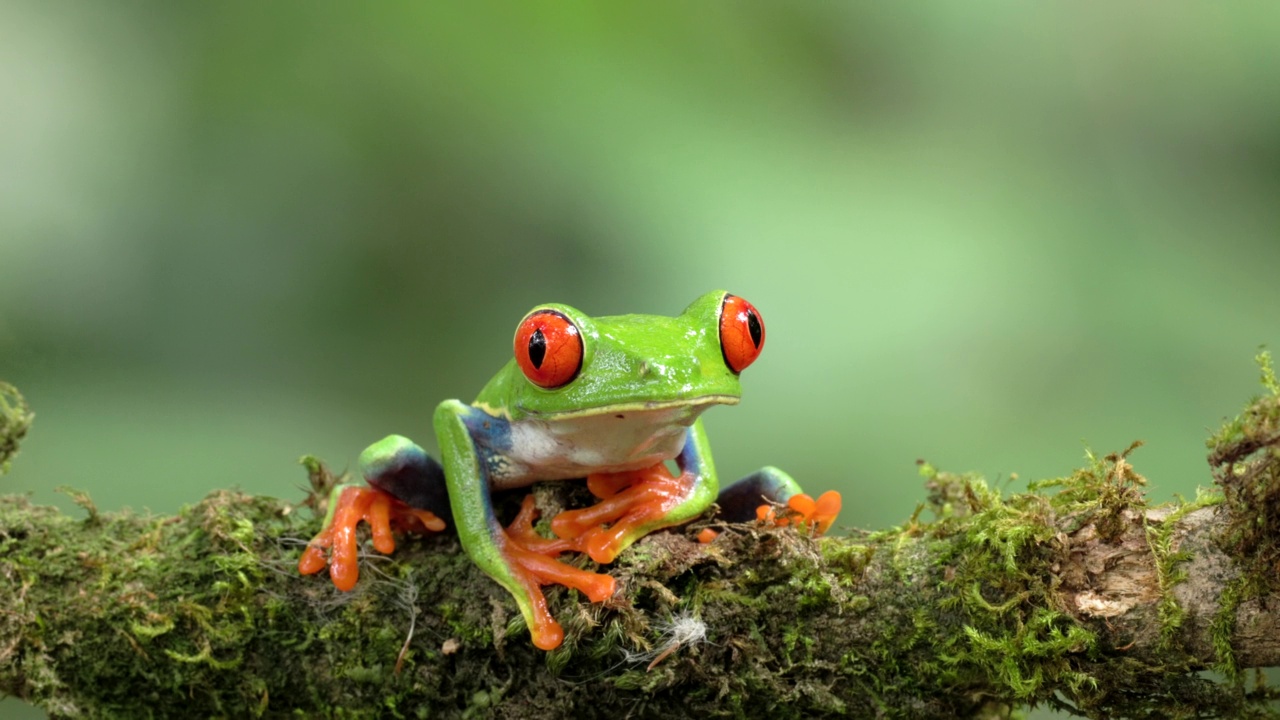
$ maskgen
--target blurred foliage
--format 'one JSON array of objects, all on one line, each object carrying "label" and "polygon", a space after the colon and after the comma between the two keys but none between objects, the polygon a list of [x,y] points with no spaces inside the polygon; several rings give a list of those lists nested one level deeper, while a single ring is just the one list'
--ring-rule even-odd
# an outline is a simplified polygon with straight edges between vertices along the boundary
[{"label": "blurred foliage", "polygon": [[592,314],[675,313],[705,290],[724,286],[756,303],[769,326],[769,348],[746,376],[744,405],[706,416],[719,470],[729,478],[775,463],[815,488],[840,487],[850,499],[843,522],[872,528],[900,521],[923,495],[913,461],[1031,478],[1062,475],[1089,445],[1104,453],[1146,439],[1134,460],[1161,498],[1208,481],[1202,437],[1257,387],[1250,359],[1260,343],[1280,344],[1275,283],[1280,249],[1280,6],[1069,3],[910,6],[798,2],[612,4],[58,3],[12,0],[0,6],[0,376],[21,388],[42,420],[3,485],[53,503],[56,484],[85,488],[106,508],[128,505],[168,512],[218,486],[289,496],[304,480],[295,458],[311,451],[341,465],[382,434],[402,431],[431,446],[429,414],[440,398],[470,398],[506,359],[514,324],[533,303],[563,301]]}]

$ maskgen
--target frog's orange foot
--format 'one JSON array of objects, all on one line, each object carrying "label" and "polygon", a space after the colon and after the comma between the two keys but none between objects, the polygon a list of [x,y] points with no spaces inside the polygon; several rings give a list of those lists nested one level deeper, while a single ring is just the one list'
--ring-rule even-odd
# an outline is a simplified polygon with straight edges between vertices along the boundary
[{"label": "frog's orange foot", "polygon": [[577,550],[577,543],[571,539],[555,538],[546,538],[540,535],[534,530],[533,525],[539,514],[534,497],[532,494],[525,496],[518,514],[506,528],[507,541],[516,545],[530,552],[554,558],[561,553]]},{"label": "frog's orange foot", "polygon": [[554,559],[561,552],[577,549],[576,542],[560,538],[554,539],[543,538],[534,531],[532,524],[538,515],[532,494],[524,499],[520,512],[504,532],[498,543],[507,561],[507,567],[520,585],[532,615],[531,635],[536,646],[544,650],[552,650],[563,642],[563,629],[550,613],[541,586],[556,584],[579,590],[593,602],[602,602],[614,594],[617,585],[613,577],[580,569]]},{"label": "frog's orange foot", "polygon": [[[362,520],[370,525],[374,548],[385,555],[395,550],[393,529],[412,532],[441,531],[445,529],[445,522],[429,511],[412,508],[383,491],[367,486],[347,486],[338,493],[335,507],[325,528],[310,541],[298,564],[299,572],[305,575],[317,573],[327,565],[334,585],[340,590],[349,591],[356,585],[359,576],[357,527]],[[325,549],[331,551],[326,559]]]},{"label": "frog's orange foot", "polygon": [[781,526],[794,525],[811,530],[816,537],[824,534],[834,522],[841,509],[842,503],[841,495],[836,491],[826,491],[815,501],[811,496],[801,493],[792,496],[788,499],[786,508],[780,512],[774,506],[766,504],[757,507],[757,519],[763,523]]},{"label": "frog's orange foot", "polygon": [[663,463],[641,470],[618,473],[592,475],[588,477],[588,487],[602,501],[588,508],[561,512],[552,521],[552,530],[560,538],[576,541],[576,549],[586,552],[598,563],[610,563],[624,549],[648,532],[664,526],[663,520],[679,505],[689,497],[697,478],[691,472],[673,476]]}]

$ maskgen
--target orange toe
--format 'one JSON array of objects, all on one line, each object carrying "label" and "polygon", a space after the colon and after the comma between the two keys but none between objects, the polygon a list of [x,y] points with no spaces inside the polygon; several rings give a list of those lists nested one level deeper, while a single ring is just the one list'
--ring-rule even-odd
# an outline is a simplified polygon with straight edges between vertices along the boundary
[{"label": "orange toe", "polygon": [[789,498],[787,504],[790,509],[799,515],[802,521],[806,520],[811,517],[816,509],[816,502],[808,494],[800,493]]},{"label": "orange toe", "polygon": [[555,650],[563,643],[564,633],[563,628],[544,609],[544,614],[539,616],[539,620],[531,630],[531,638],[535,646],[542,650],[547,651]]},{"label": "orange toe", "polygon": [[531,617],[530,632],[535,646],[545,650],[556,649],[563,641],[563,629],[550,613],[542,586],[557,584],[581,591],[591,602],[602,602],[612,596],[616,589],[616,580],[611,576],[580,569],[554,559],[559,553],[578,549],[579,542],[573,539],[540,537],[532,527],[538,513],[533,495],[527,495],[523,501],[519,514],[496,539],[506,560],[506,565],[523,590]]},{"label": "orange toe", "polygon": [[[298,568],[300,574],[308,575],[317,573],[328,565],[328,561],[324,552],[324,548],[328,546],[327,537],[323,544],[319,543],[315,540],[306,548],[299,561]],[[317,539],[326,534],[322,532]]]},{"label": "orange toe", "polygon": [[580,569],[541,554],[508,545],[506,549],[509,558],[519,567],[515,569],[535,580],[539,586],[556,584],[578,590],[588,597],[592,602],[602,602],[612,596],[616,589],[616,580],[611,576]]},{"label": "orange toe", "polygon": [[341,494],[331,524],[332,542],[330,560],[330,576],[336,588],[348,592],[356,585],[359,576],[358,557],[359,551],[357,530],[358,524],[368,513],[376,491],[360,487],[346,488]]},{"label": "orange toe", "polygon": [[442,532],[447,526],[445,522],[430,511],[411,508],[406,505],[397,514],[393,515],[393,522],[402,529],[408,532],[422,533],[429,532]]},{"label": "orange toe", "polygon": [[312,539],[299,561],[298,568],[301,574],[315,574],[328,565],[331,579],[337,588],[344,591],[354,589],[359,577],[359,539],[357,528],[362,521],[370,524],[373,546],[380,552],[389,554],[395,550],[394,529],[410,531],[444,530],[444,522],[428,511],[413,509],[383,491],[367,486],[345,487],[337,496],[332,514],[326,527]]},{"label": "orange toe", "polygon": [[562,512],[552,519],[552,530],[559,538],[575,540],[575,549],[587,552],[597,563],[610,563],[620,553],[641,537],[655,530],[671,525],[663,520],[690,495],[698,478],[689,471],[675,477],[663,464],[659,463],[650,467],[628,472],[590,475],[587,486],[602,500],[591,507]]},{"label": "orange toe", "polygon": [[371,499],[367,514],[367,519],[372,531],[372,541],[375,548],[379,553],[388,554],[394,552],[395,543],[391,528],[391,496],[381,493]]},{"label": "orange toe", "polygon": [[785,511],[779,515],[774,506],[767,504],[757,507],[757,520],[762,523],[775,525],[781,527],[792,525],[812,529],[815,535],[820,535],[826,532],[834,522],[842,507],[841,495],[835,491],[827,491],[816,500],[804,493],[799,493],[790,497],[787,502]]},{"label": "orange toe", "polygon": [[833,490],[825,492],[818,498],[813,518],[816,524],[816,533],[820,535],[825,533],[835,521],[842,507],[842,498],[839,492]]},{"label": "orange toe", "polygon": [[587,487],[597,498],[606,499],[612,497],[630,485],[635,479],[632,473],[596,473],[588,476],[587,481]]},{"label": "orange toe", "polygon": [[577,549],[577,543],[571,539],[555,538],[545,538],[538,534],[533,527],[533,523],[539,515],[534,496],[530,494],[523,499],[520,512],[505,529],[510,542],[527,551],[554,558],[561,553]]}]

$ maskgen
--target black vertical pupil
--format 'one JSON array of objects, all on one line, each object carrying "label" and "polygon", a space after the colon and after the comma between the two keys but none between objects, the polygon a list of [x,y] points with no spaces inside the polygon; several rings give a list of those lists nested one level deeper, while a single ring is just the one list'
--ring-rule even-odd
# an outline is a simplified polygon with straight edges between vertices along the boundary
[{"label": "black vertical pupil", "polygon": [[747,312],[747,321],[749,334],[755,347],[759,348],[761,341],[761,326],[758,318],[755,312],[752,310]]},{"label": "black vertical pupil", "polygon": [[546,338],[540,328],[535,330],[528,343],[528,351],[531,362],[536,369],[540,369],[546,353]]}]

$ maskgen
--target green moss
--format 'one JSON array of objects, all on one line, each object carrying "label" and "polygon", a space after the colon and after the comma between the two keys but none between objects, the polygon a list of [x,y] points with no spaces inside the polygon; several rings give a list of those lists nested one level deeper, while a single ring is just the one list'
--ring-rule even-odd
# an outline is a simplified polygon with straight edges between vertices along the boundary
[{"label": "green moss", "polygon": [[21,442],[29,430],[34,416],[22,395],[10,384],[0,381],[0,476],[7,472],[12,458],[17,454]]},{"label": "green moss", "polygon": [[85,510],[87,513],[86,523],[91,526],[95,526],[101,522],[101,520],[98,509],[86,491],[79,490],[63,485],[55,488],[55,492],[66,495],[79,507]]},{"label": "green moss", "polygon": [[1147,480],[1135,471],[1128,457],[1144,443],[1136,441],[1123,451],[1100,458],[1086,448],[1087,467],[1079,469],[1070,476],[1032,482],[1028,488],[1034,492],[1052,489],[1057,490],[1050,500],[1053,512],[1074,518],[1074,526],[1066,529],[1072,531],[1093,523],[1102,541],[1111,542],[1118,538],[1126,526],[1125,511],[1146,507],[1144,488]]},{"label": "green moss", "polygon": [[435,609],[441,619],[450,630],[453,636],[462,642],[480,646],[487,646],[493,644],[493,634],[491,626],[472,624],[456,603],[447,602],[436,605]]},{"label": "green moss", "polygon": [[174,629],[175,624],[171,618],[159,616],[154,619],[159,623],[154,625],[148,625],[138,622],[131,623],[130,629],[134,636],[144,640],[155,638],[170,632]]},{"label": "green moss", "polygon": [[[1280,566],[1280,387],[1271,363],[1270,353],[1262,350],[1256,358],[1260,368],[1262,383],[1269,393],[1253,400],[1240,415],[1229,421],[1209,440],[1209,460],[1216,482],[1222,488],[1226,522],[1218,540],[1223,550],[1236,559],[1243,576],[1240,587],[1224,595],[1221,612],[1215,622],[1215,643],[1224,651],[1229,649],[1230,629],[1234,619],[1234,609],[1228,618],[1227,607],[1239,601],[1238,594],[1247,590],[1251,595],[1277,591],[1280,587],[1275,568]],[[1219,651],[1219,664],[1228,669],[1234,668],[1234,660]]]},{"label": "green moss", "polygon": [[1236,660],[1232,641],[1236,627],[1237,614],[1241,603],[1259,596],[1262,590],[1257,583],[1247,576],[1241,576],[1231,581],[1225,588],[1219,600],[1219,609],[1212,619],[1210,627],[1210,636],[1217,660],[1215,669],[1222,673],[1229,681],[1240,682],[1241,676]]},{"label": "green moss", "polygon": [[[782,646],[786,666],[792,666],[800,662],[807,662],[812,661],[812,651],[815,641],[808,633],[808,628],[799,623],[795,623],[785,629],[782,638]],[[793,658],[798,648],[804,651],[800,659]]]},{"label": "green moss", "polygon": [[767,607],[767,603],[763,598],[744,594],[723,583],[714,582],[705,584],[699,588],[696,600],[697,604],[729,604],[747,608],[762,609]]},{"label": "green moss", "polygon": [[1236,627],[1236,614],[1244,592],[1244,580],[1239,578],[1227,586],[1219,600],[1219,609],[1211,623],[1210,635],[1217,660],[1217,669],[1229,679],[1236,680],[1239,675],[1231,642]]},{"label": "green moss", "polygon": [[872,545],[858,544],[843,538],[841,542],[821,542],[820,547],[824,560],[831,569],[839,573],[846,582],[852,583],[860,580],[864,571],[874,555],[875,549]]},{"label": "green moss", "polygon": [[[1081,490],[1087,477],[1099,486],[1107,475],[1092,467],[1088,475],[1079,474],[1066,482],[1040,484],[1040,488],[1066,484],[1068,495],[1047,497],[1032,492],[1004,497],[980,478],[964,477],[963,507],[952,506],[951,516],[965,517],[965,523],[956,527],[951,549],[937,556],[945,565],[943,585],[953,593],[950,606],[962,623],[960,634],[949,641],[941,655],[946,676],[959,683],[981,675],[996,679],[1005,703],[1042,703],[1056,688],[1078,693],[1096,684],[1084,667],[1097,638],[1091,631],[1065,615],[1052,611],[1051,582],[1059,558],[1052,540],[1059,531],[1054,522],[1054,506],[1072,503],[1088,494]],[[956,522],[944,513],[935,534],[945,535]]]},{"label": "green moss", "polygon": [[[923,524],[917,515],[901,531],[925,542],[941,576],[943,595],[935,600],[945,619],[961,623],[961,644],[945,624],[932,633],[942,641],[935,650],[943,665],[936,669],[927,662],[916,664],[917,675],[953,687],[965,687],[976,677],[996,677],[1004,691],[995,693],[996,701],[1010,707],[1044,703],[1093,716],[1179,717],[1196,704],[1187,699],[1187,684],[1172,684],[1164,701],[1131,690],[1163,678],[1194,677],[1195,663],[1187,660],[1148,666],[1135,657],[1107,660],[1108,676],[1096,672],[1107,650],[1099,646],[1099,634],[1069,615],[1055,609],[1057,568],[1065,563],[1064,547],[1057,538],[1091,524],[1103,540],[1115,541],[1131,532],[1136,518],[1143,518],[1148,508],[1143,492],[1146,482],[1129,461],[1137,442],[1124,451],[1103,456],[1087,453],[1088,465],[1068,476],[1030,483],[1030,493],[1003,494],[979,477],[947,473],[925,464],[922,469],[931,490],[929,507],[937,519]],[[1145,528],[1156,561],[1161,591],[1160,611],[1165,649],[1176,646],[1175,637],[1184,617],[1170,590],[1187,577],[1182,564],[1190,554],[1173,548],[1173,528],[1192,511],[1226,502],[1222,493],[1202,490],[1192,502],[1180,501],[1162,522],[1149,522]],[[1253,708],[1247,696],[1209,684],[1198,707]],[[846,669],[868,664],[856,652],[842,661]],[[901,539],[883,538],[895,544],[895,555],[911,555]],[[917,571],[905,562],[898,570],[907,576]],[[884,650],[902,650],[902,644],[885,643]]]},{"label": "green moss", "polygon": [[1274,396],[1280,396],[1280,383],[1275,372],[1270,351],[1262,347],[1255,357],[1255,362],[1258,364],[1260,372],[1260,381],[1264,388]]},{"label": "green moss", "polygon": [[1043,698],[1043,690],[1047,683],[1063,686],[1072,693],[1078,693],[1087,688],[1096,689],[1099,681],[1083,671],[1072,669],[1069,662],[1061,661],[1092,649],[1096,640],[1094,634],[1058,613],[1038,608],[1015,632],[992,636],[968,625],[964,628],[970,651],[964,660],[976,665],[1005,686],[1013,699],[1025,702]]},{"label": "green moss", "polygon": [[1186,617],[1185,611],[1178,604],[1173,592],[1174,587],[1187,579],[1187,573],[1179,566],[1192,557],[1185,551],[1174,552],[1173,547],[1173,531],[1187,514],[1203,508],[1221,504],[1225,499],[1220,492],[1199,488],[1195,500],[1188,502],[1180,498],[1172,511],[1159,521],[1150,521],[1144,515],[1144,526],[1149,546],[1155,559],[1155,566],[1160,594],[1158,605],[1158,616],[1161,623],[1160,640],[1160,649],[1165,652],[1172,651]]}]

